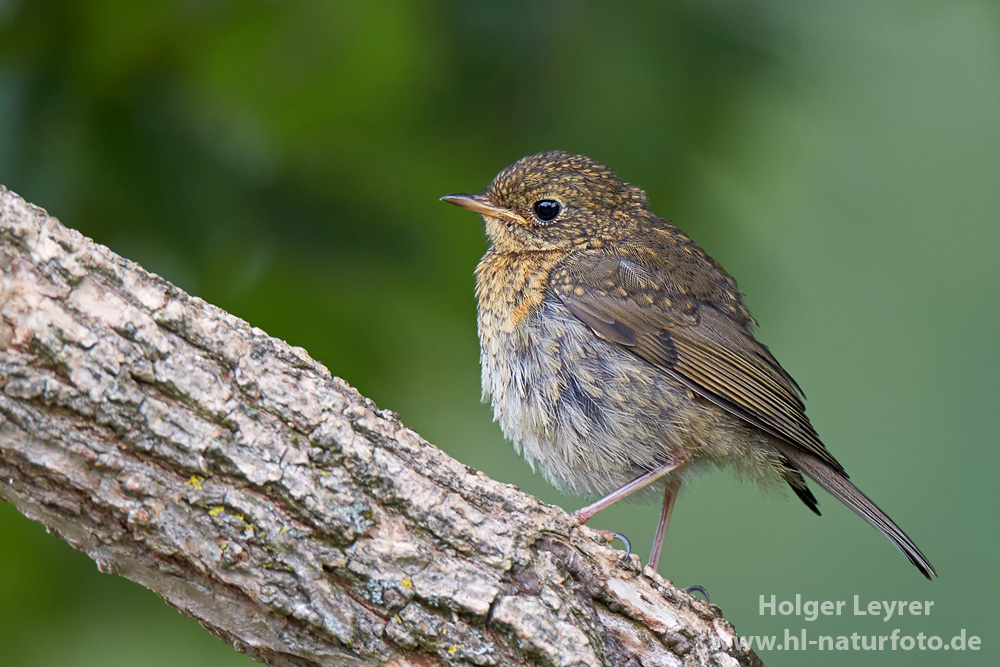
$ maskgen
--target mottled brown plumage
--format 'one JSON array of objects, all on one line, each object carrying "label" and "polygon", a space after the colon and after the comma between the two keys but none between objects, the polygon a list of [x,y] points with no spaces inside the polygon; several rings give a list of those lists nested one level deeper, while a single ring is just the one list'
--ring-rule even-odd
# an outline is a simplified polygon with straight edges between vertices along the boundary
[{"label": "mottled brown plumage", "polygon": [[644,191],[621,181],[610,169],[586,157],[556,151],[526,157],[501,172],[481,195],[449,195],[442,199],[483,214],[491,245],[475,271],[483,389],[506,436],[558,488],[582,494],[605,494],[605,498],[575,513],[581,524],[613,502],[644,489],[663,487],[664,499],[651,562],[655,568],[675,497],[684,481],[708,467],[732,466],[738,474],[763,484],[787,482],[808,507],[819,513],[802,473],[811,478],[886,535],[929,578],[935,570],[911,540],[848,479],[847,473],[821,442],[805,414],[801,390],[750,330],[754,323],[734,279],[683,232],[651,211]]}]

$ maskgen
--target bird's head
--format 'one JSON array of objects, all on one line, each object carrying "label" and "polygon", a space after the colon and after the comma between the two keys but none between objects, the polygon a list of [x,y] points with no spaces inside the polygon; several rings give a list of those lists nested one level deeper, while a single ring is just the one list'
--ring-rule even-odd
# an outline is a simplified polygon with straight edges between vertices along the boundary
[{"label": "bird's head", "polygon": [[598,247],[604,243],[624,238],[635,231],[649,213],[645,191],[623,182],[611,169],[585,156],[552,150],[522,158],[499,173],[481,194],[456,194],[443,196],[442,200],[482,214],[491,244],[496,252],[517,252]]}]

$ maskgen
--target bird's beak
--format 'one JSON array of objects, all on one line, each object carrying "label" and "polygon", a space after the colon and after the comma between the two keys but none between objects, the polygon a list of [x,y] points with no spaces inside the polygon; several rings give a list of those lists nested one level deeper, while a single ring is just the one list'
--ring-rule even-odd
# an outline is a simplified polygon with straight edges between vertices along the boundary
[{"label": "bird's beak", "polygon": [[439,198],[441,200],[466,209],[488,216],[500,218],[507,218],[511,217],[511,211],[507,209],[495,206],[487,201],[486,197],[482,195],[468,194],[450,194]]}]

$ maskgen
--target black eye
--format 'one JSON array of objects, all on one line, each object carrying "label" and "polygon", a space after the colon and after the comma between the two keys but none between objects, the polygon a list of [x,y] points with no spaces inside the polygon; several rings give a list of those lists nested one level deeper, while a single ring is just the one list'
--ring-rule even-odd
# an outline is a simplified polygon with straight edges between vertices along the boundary
[{"label": "black eye", "polygon": [[547,222],[554,220],[560,214],[562,207],[557,201],[549,199],[537,201],[532,207],[535,215],[540,221]]}]

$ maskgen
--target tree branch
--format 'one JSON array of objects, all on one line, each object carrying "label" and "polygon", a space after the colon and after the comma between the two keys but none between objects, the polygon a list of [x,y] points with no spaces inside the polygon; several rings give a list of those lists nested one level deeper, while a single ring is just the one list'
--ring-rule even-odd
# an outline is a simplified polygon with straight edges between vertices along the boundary
[{"label": "tree branch", "polygon": [[277,665],[708,665],[760,665],[754,653],[744,649],[719,611],[675,589],[633,557],[625,561],[562,511],[450,459],[298,349],[193,296],[70,229],[0,186],[0,497],[94,559],[102,571],[118,573],[152,590],[220,638],[259,661]]}]

